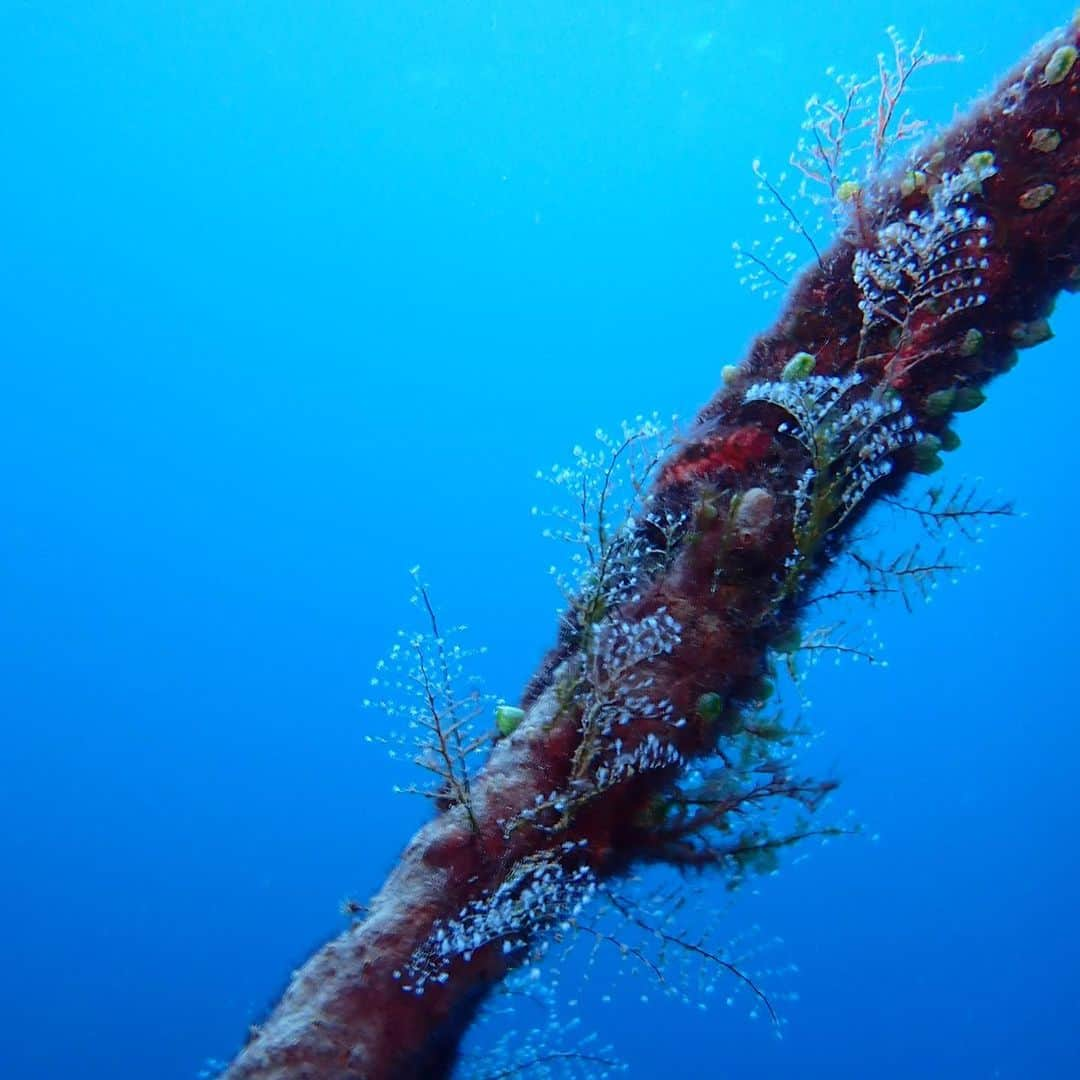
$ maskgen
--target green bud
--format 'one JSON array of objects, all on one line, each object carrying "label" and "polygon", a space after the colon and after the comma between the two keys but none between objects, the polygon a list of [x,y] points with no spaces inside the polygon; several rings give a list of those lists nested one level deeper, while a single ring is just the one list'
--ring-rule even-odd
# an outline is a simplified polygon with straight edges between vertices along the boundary
[{"label": "green bud", "polygon": [[931,393],[925,400],[924,409],[927,416],[933,418],[938,418],[948,415],[953,409],[957,391],[953,388],[948,388]]},{"label": "green bud", "polygon": [[1045,153],[1051,153],[1059,147],[1061,142],[1061,134],[1054,128],[1040,128],[1031,132],[1029,139],[1032,149]]},{"label": "green bud", "polygon": [[900,190],[903,197],[907,197],[913,194],[917,191],[924,191],[927,185],[927,176],[925,172],[918,170],[911,170],[906,173],[901,181]]},{"label": "green bud", "polygon": [[1021,209],[1032,211],[1041,208],[1053,199],[1056,194],[1056,186],[1051,183],[1036,184],[1022,193],[1018,198],[1017,202]]},{"label": "green bud", "polygon": [[942,431],[940,437],[941,449],[946,452],[951,452],[957,450],[961,445],[961,439],[951,428],[947,428]]},{"label": "green bud", "polygon": [[496,726],[501,736],[506,737],[513,733],[524,719],[525,711],[518,707],[502,704],[495,708],[495,720]]},{"label": "green bud", "polygon": [[1076,48],[1072,45],[1064,45],[1055,50],[1044,69],[1043,76],[1046,85],[1054,85],[1062,82],[1068,75],[1077,60],[1078,53]]},{"label": "green bud", "polygon": [[933,435],[927,435],[914,446],[912,469],[917,473],[925,475],[932,474],[942,467],[943,462],[939,455],[943,445],[941,440]]},{"label": "green bud", "polygon": [[964,386],[956,389],[953,404],[953,409],[958,412],[967,412],[975,409],[985,402],[986,396],[980,388],[972,386]]},{"label": "green bud", "polygon": [[944,463],[942,458],[937,453],[923,452],[916,448],[912,469],[916,473],[922,475],[932,475],[942,468]]},{"label": "green bud", "polygon": [[1027,322],[1018,322],[1011,325],[1009,332],[1011,340],[1017,348],[1029,348],[1047,341],[1053,337],[1053,332],[1047,318],[1038,318]]},{"label": "green bud", "polygon": [[805,378],[812,374],[817,360],[813,355],[806,352],[798,352],[792,356],[782,371],[782,379],[786,382],[794,382]]},{"label": "green bud", "polygon": [[837,197],[840,202],[848,202],[854,199],[858,194],[860,190],[860,186],[857,181],[848,181],[841,182],[836,191]]},{"label": "green bud", "polygon": [[707,692],[699,696],[696,704],[697,714],[706,721],[713,721],[719,718],[724,708],[724,699],[720,694],[713,692]]},{"label": "green bud", "polygon": [[703,525],[718,518],[719,511],[714,498],[706,497],[701,500],[697,507],[697,513],[698,521]]},{"label": "green bud", "polygon": [[989,151],[981,151],[972,154],[967,158],[961,171],[956,179],[959,190],[975,193],[982,193],[982,181],[990,178],[996,173],[995,160],[993,153]]},{"label": "green bud", "polygon": [[994,167],[995,163],[994,154],[990,151],[981,151],[971,154],[965,162],[964,168],[979,173]]},{"label": "green bud", "polygon": [[971,328],[966,333],[961,343],[960,350],[960,355],[964,357],[971,357],[981,351],[984,340],[984,335],[977,329]]}]

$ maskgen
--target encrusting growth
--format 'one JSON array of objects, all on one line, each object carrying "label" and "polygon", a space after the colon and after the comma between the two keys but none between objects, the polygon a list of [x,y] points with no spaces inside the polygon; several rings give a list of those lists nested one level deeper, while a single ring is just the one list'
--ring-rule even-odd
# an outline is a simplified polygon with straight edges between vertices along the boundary
[{"label": "encrusting growth", "polygon": [[[224,1080],[396,1080],[448,1076],[463,1034],[491,989],[536,949],[546,930],[571,920],[632,865],[648,862],[718,870],[730,879],[772,865],[781,849],[821,830],[808,820],[832,784],[797,777],[776,747],[786,738],[782,726],[762,719],[768,654],[788,650],[802,613],[827,595],[815,589],[827,568],[845,555],[854,524],[883,497],[904,504],[900,490],[911,473],[932,471],[958,442],[949,425],[954,415],[982,404],[984,384],[1016,362],[1016,350],[1046,340],[1054,295],[1080,287],[1080,26],[1075,23],[1040,45],[973,111],[889,173],[876,173],[837,194],[851,206],[846,228],[797,282],[775,327],[756,340],[677,448],[639,475],[640,507],[614,530],[602,518],[585,530],[586,553],[557,642],[517,704],[502,714],[488,761],[475,777],[461,770],[466,745],[455,742],[457,713],[432,702],[426,721],[445,750],[429,763],[444,788],[437,815],[415,835],[365,916],[297,970],[279,1003],[225,1072]],[[918,558],[866,566],[867,590],[900,590],[927,569]],[[966,511],[960,494],[919,507],[931,524]],[[791,814],[761,821],[757,807],[788,807]],[[881,101],[895,113],[891,81]]]}]

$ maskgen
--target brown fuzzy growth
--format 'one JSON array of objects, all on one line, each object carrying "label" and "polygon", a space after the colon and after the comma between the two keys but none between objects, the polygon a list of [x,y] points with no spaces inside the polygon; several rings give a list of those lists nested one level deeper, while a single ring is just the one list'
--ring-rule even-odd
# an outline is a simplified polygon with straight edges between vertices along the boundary
[{"label": "brown fuzzy growth", "polygon": [[[722,724],[701,711],[702,694],[724,702],[750,700],[769,645],[797,620],[806,582],[822,573],[854,521],[882,493],[896,490],[916,464],[916,445],[898,448],[889,478],[875,481],[853,512],[828,530],[827,540],[798,550],[793,494],[806,471],[806,455],[796,441],[778,434],[784,416],[775,404],[747,394],[756,383],[778,382],[795,353],[812,353],[819,376],[862,375],[851,400],[885,392],[921,434],[941,434],[951,413],[977,403],[981,386],[1011,365],[1015,349],[1045,338],[1044,320],[1058,291],[1080,287],[1080,64],[1065,63],[1080,37],[1076,24],[1041,44],[972,112],[919,152],[928,179],[914,188],[893,175],[859,198],[852,226],[795,285],[776,325],[752,344],[745,362],[701,412],[688,438],[658,473],[652,504],[692,522],[684,539],[618,618],[636,623],[666,610],[681,628],[677,647],[650,660],[650,695],[688,721],[676,730],[647,710],[619,729],[623,743],[632,749],[659,735],[686,760],[714,751]],[[413,837],[364,920],[321,949],[295,973],[280,1002],[224,1074],[224,1080],[403,1080],[447,1076],[475,1010],[523,951],[484,947],[450,965],[446,982],[430,982],[422,995],[403,990],[401,974],[437,927],[492,894],[531,858],[556,852],[568,871],[585,866],[600,881],[642,860],[705,866],[726,854],[695,843],[689,827],[650,812],[678,766],[648,770],[548,814],[538,828],[534,810],[554,791],[573,790],[583,736],[582,703],[565,689],[578,677],[572,640],[551,652],[525,694],[526,717],[511,736],[498,742],[472,786],[470,815],[458,804],[439,813]],[[855,270],[858,251],[870,251],[892,224],[927,212],[935,185],[961,172],[972,155],[991,153],[996,173],[970,193],[970,207],[987,222],[978,303],[950,312],[934,295],[889,318],[864,320]],[[798,780],[778,776],[779,793],[799,799]],[[820,784],[805,796],[808,805],[829,786]],[[789,568],[801,556],[798,576]]]}]

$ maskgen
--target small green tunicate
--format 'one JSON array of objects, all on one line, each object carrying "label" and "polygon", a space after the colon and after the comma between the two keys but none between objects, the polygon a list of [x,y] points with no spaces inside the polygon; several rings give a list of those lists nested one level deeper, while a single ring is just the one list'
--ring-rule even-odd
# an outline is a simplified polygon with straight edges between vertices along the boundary
[{"label": "small green tunicate", "polygon": [[942,467],[943,462],[939,454],[943,445],[940,439],[933,435],[926,435],[914,446],[912,464],[913,471],[920,474],[927,475],[932,474]]},{"label": "small green tunicate", "polygon": [[995,161],[994,154],[990,151],[979,151],[970,155],[964,163],[964,169],[979,173],[994,167]]},{"label": "small green tunicate", "polygon": [[972,386],[964,386],[956,389],[953,404],[954,411],[961,412],[967,412],[976,409],[985,402],[986,396],[980,388]]},{"label": "small green tunicate", "polygon": [[1075,63],[1078,55],[1076,47],[1072,45],[1064,45],[1056,49],[1047,63],[1043,73],[1044,80],[1047,85],[1054,85],[1062,82],[1068,75]]},{"label": "small green tunicate", "polygon": [[719,515],[719,511],[714,497],[703,497],[697,505],[697,519],[700,525],[704,525],[717,519]]},{"label": "small green tunicate", "polygon": [[1031,132],[1029,139],[1032,149],[1044,153],[1050,153],[1054,151],[1060,146],[1061,140],[1060,132],[1052,128],[1040,128]]},{"label": "small green tunicate", "polygon": [[1012,324],[1009,331],[1010,339],[1017,348],[1029,348],[1045,342],[1054,336],[1049,321],[1045,318],[1038,318],[1027,322],[1019,322]]},{"label": "small green tunicate", "polygon": [[1036,210],[1047,204],[1056,194],[1056,186],[1051,183],[1043,183],[1026,190],[1018,197],[1018,205],[1025,210]]},{"label": "small green tunicate", "polygon": [[841,183],[836,190],[837,199],[841,202],[848,202],[854,199],[858,194],[860,190],[860,186],[858,182],[849,180]]},{"label": "small green tunicate", "polygon": [[707,721],[716,721],[724,710],[724,699],[720,694],[713,692],[707,692],[699,696],[696,705],[698,716]]},{"label": "small green tunicate", "polygon": [[966,333],[961,343],[960,350],[960,355],[964,357],[970,357],[977,354],[981,350],[985,336],[976,328],[971,328]]},{"label": "small green tunicate", "polygon": [[739,369],[737,365],[730,364],[722,366],[721,373],[722,382],[725,386],[729,386],[734,383],[739,373]]},{"label": "small green tunicate", "polygon": [[956,179],[958,190],[973,193],[982,193],[982,181],[989,179],[997,172],[994,155],[990,150],[974,152],[966,160]]},{"label": "small green tunicate", "polygon": [[798,352],[792,356],[782,371],[782,379],[786,382],[794,382],[808,377],[813,371],[817,360],[812,354],[805,352]]},{"label": "small green tunicate", "polygon": [[952,452],[958,449],[961,445],[961,439],[952,428],[945,428],[941,433],[940,437],[941,449],[946,452]]},{"label": "small green tunicate", "polygon": [[925,414],[932,418],[938,418],[948,415],[953,409],[957,391],[953,387],[929,393],[924,405]]},{"label": "small green tunicate", "polygon": [[913,471],[921,475],[931,475],[935,473],[943,467],[944,463],[943,459],[937,454],[928,453],[924,454],[917,451],[913,465]]},{"label": "small green tunicate", "polygon": [[525,715],[525,711],[518,707],[502,704],[495,708],[495,723],[500,734],[504,737],[511,735],[519,726]]},{"label": "small green tunicate", "polygon": [[901,195],[906,198],[916,192],[925,190],[927,183],[927,177],[926,173],[920,170],[909,170],[904,176],[901,181],[900,187]]}]

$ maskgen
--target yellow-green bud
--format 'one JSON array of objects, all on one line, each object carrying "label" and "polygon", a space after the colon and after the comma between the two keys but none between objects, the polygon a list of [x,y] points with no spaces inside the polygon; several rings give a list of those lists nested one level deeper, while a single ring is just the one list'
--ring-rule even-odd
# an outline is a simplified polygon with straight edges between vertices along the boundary
[{"label": "yellow-green bud", "polygon": [[521,708],[502,704],[495,708],[495,721],[497,729],[504,738],[513,733],[524,719],[525,713]]},{"label": "yellow-green bud", "polygon": [[1061,134],[1054,128],[1040,128],[1033,131],[1030,136],[1030,144],[1032,149],[1044,153],[1051,153],[1058,148],[1061,142]]},{"label": "yellow-green bud", "polygon": [[1025,210],[1036,210],[1047,204],[1056,194],[1056,186],[1051,183],[1043,183],[1026,190],[1018,197],[1018,205]]},{"label": "yellow-green bud", "polygon": [[911,170],[906,173],[901,181],[900,190],[903,197],[907,197],[913,194],[917,191],[921,191],[925,189],[927,185],[927,177],[926,173],[920,170]]},{"label": "yellow-green bud", "polygon": [[994,154],[989,151],[979,151],[972,154],[967,158],[957,179],[959,190],[976,194],[982,192],[982,181],[986,180],[995,175],[996,171]]},{"label": "yellow-green bud", "polygon": [[713,692],[708,692],[699,696],[697,703],[697,713],[703,720],[714,721],[718,719],[724,710],[724,699],[720,694]]},{"label": "yellow-green bud", "polygon": [[924,405],[924,411],[928,417],[936,418],[945,416],[953,410],[956,395],[956,391],[953,387],[929,393]]},{"label": "yellow-green bud", "polygon": [[952,407],[956,412],[967,412],[975,409],[985,402],[986,396],[980,388],[972,386],[964,386],[956,389]]},{"label": "yellow-green bud", "polygon": [[813,355],[806,352],[798,352],[792,356],[782,371],[782,379],[786,382],[794,382],[805,378],[812,374],[817,360]]},{"label": "yellow-green bud", "polygon": [[960,355],[964,357],[970,357],[976,354],[981,350],[985,336],[976,328],[972,328],[968,330],[963,339],[960,348]]},{"label": "yellow-green bud", "polygon": [[1054,334],[1047,318],[1038,318],[1027,322],[1016,322],[1011,325],[1009,331],[1010,339],[1017,348],[1029,348],[1042,343],[1052,338]]},{"label": "yellow-green bud", "polygon": [[970,155],[964,164],[964,169],[979,173],[994,167],[995,163],[994,154],[990,151],[979,151]]},{"label": "yellow-green bud", "polygon": [[915,445],[913,453],[913,471],[920,474],[929,475],[937,471],[942,467],[943,463],[939,453],[943,447],[942,441],[934,435],[927,435]]},{"label": "yellow-green bud", "polygon": [[1075,63],[1078,55],[1076,47],[1072,45],[1064,45],[1055,50],[1044,69],[1043,77],[1046,85],[1054,85],[1062,82],[1068,75]]}]

